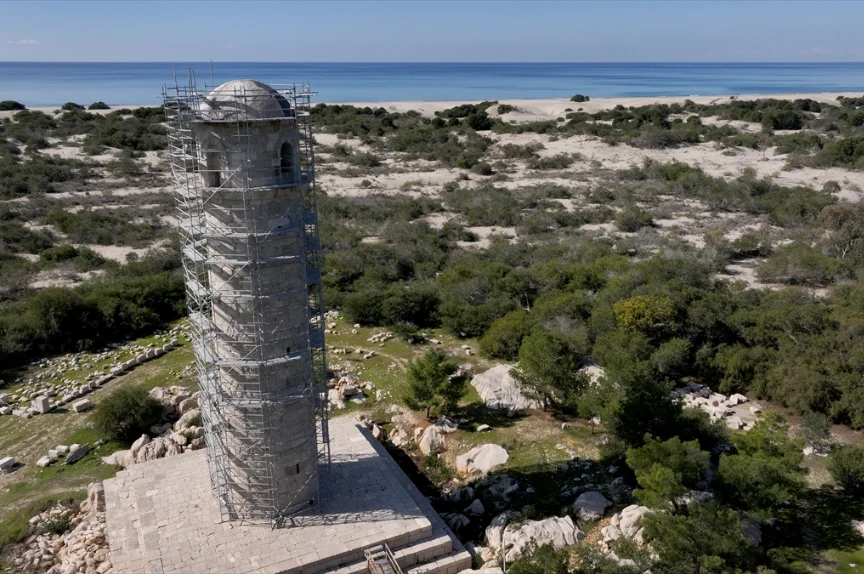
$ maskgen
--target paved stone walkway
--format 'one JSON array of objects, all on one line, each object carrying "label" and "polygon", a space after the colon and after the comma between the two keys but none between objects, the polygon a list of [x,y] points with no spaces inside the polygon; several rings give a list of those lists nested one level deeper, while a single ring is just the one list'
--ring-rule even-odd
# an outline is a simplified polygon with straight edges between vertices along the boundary
[{"label": "paved stone walkway", "polygon": [[425,513],[432,507],[421,509],[408,492],[414,488],[392,460],[388,461],[369,443],[373,439],[348,418],[330,420],[332,462],[330,472],[320,471],[321,511],[295,517],[291,527],[272,530],[269,524],[222,522],[217,503],[211,493],[205,450],[133,465],[105,482],[107,524],[112,563],[116,572],[171,573],[314,573],[363,559],[363,549],[384,542],[395,548],[416,542],[432,534],[431,522]]}]

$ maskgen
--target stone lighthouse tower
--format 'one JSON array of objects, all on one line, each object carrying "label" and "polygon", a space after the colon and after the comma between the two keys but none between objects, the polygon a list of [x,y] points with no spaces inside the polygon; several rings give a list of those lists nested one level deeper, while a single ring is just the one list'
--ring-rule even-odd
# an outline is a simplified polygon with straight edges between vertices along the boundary
[{"label": "stone lighthouse tower", "polygon": [[282,91],[253,80],[234,80],[202,93],[193,86],[173,89],[164,99],[169,126],[170,152],[178,208],[187,295],[212,486],[224,518],[276,520],[318,504],[318,463],[329,458],[326,407],[321,395],[326,378],[317,215],[310,117],[310,92],[292,87]]}]

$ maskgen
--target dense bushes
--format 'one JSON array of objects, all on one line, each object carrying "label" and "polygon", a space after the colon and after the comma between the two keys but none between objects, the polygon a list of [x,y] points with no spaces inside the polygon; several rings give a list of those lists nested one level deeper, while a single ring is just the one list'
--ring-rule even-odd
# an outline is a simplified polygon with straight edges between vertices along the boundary
[{"label": "dense bushes", "polygon": [[842,447],[834,452],[829,462],[829,470],[836,483],[851,494],[858,496],[864,495],[864,448],[848,445]]},{"label": "dense bushes", "polygon": [[55,225],[72,240],[81,243],[92,243],[106,245],[139,245],[152,240],[158,236],[162,228],[162,224],[155,220],[147,223],[134,223],[127,221],[120,217],[103,211],[81,211],[73,213],[65,210],[53,209],[46,217],[46,222]]},{"label": "dense bushes", "polygon": [[24,110],[27,108],[19,102],[11,100],[2,100],[0,103],[0,111],[15,111]]},{"label": "dense bushes", "polygon": [[85,181],[96,176],[91,165],[84,162],[36,154],[31,156],[25,163],[9,156],[0,156],[0,199],[8,199],[36,193],[49,193],[56,190],[54,184],[72,181]]},{"label": "dense bushes", "polygon": [[8,303],[0,308],[0,361],[5,365],[12,365],[46,355],[97,349],[107,343],[150,332],[183,315],[185,311],[183,281],[181,276],[170,271],[178,267],[177,254],[165,251],[152,254],[138,262],[111,269],[105,278],[91,281],[74,288],[48,288]]},{"label": "dense bushes", "polygon": [[96,429],[111,439],[129,443],[148,432],[151,425],[161,422],[163,414],[163,405],[148,395],[147,391],[140,387],[122,386],[96,405],[93,421]]},{"label": "dense bushes", "polygon": [[70,245],[60,245],[43,250],[40,254],[40,264],[44,267],[52,267],[58,264],[63,263],[70,265],[76,270],[84,272],[101,268],[104,264],[105,260],[101,255],[86,247],[77,247]]}]

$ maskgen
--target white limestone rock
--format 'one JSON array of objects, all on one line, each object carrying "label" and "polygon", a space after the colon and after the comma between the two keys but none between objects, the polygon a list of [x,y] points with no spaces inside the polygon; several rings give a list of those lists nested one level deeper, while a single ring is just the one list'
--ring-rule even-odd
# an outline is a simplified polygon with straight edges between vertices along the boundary
[{"label": "white limestone rock", "polygon": [[570,517],[565,517],[553,517],[538,521],[525,521],[515,527],[509,526],[504,529],[503,536],[503,547],[507,561],[512,562],[529,550],[549,543],[556,548],[560,548],[572,545],[585,538],[585,534],[575,525]]},{"label": "white limestone rock", "polygon": [[650,512],[650,509],[644,506],[636,505],[630,505],[622,510],[620,514],[617,516],[618,520],[613,522],[620,530],[624,536],[632,539],[642,527],[642,520],[644,516]]},{"label": "white limestone rock", "polygon": [[133,460],[137,459],[139,453],[146,445],[150,443],[150,438],[147,434],[142,434],[142,436],[133,443],[129,451],[130,454]]},{"label": "white limestone rock", "polygon": [[498,365],[485,372],[476,375],[472,378],[471,383],[488,407],[493,408],[516,409],[527,409],[540,408],[540,402],[529,399],[521,393],[511,373],[511,367],[506,365]]},{"label": "white limestone rock", "polygon": [[597,491],[589,491],[581,494],[572,505],[573,510],[582,521],[595,521],[600,519],[605,513],[606,509],[613,504]]},{"label": "white limestone rock", "polygon": [[446,445],[446,435],[456,431],[457,427],[453,422],[443,417],[431,425],[423,430],[419,440],[419,448],[424,455],[428,455],[440,452],[444,450]]},{"label": "white limestone rock", "polygon": [[102,457],[101,459],[104,464],[120,466],[126,469],[134,463],[134,456],[132,455],[130,450],[120,450],[122,451],[117,451],[109,455]]},{"label": "white limestone rock", "polygon": [[499,445],[490,443],[475,447],[463,454],[457,457],[456,461],[457,471],[464,474],[485,473],[498,466],[505,464],[509,459],[509,455],[505,449]]},{"label": "white limestone rock", "polygon": [[193,409],[197,409],[199,406],[198,398],[194,396],[183,399],[184,400],[180,401],[176,408],[181,415],[186,413]]},{"label": "white limestone rock", "polygon": [[89,399],[83,399],[72,404],[73,411],[77,413],[81,413],[91,409],[93,405]]},{"label": "white limestone rock", "polygon": [[192,425],[192,420],[200,417],[200,409],[194,408],[188,411],[181,416],[174,424],[174,431],[179,432],[189,429]]}]

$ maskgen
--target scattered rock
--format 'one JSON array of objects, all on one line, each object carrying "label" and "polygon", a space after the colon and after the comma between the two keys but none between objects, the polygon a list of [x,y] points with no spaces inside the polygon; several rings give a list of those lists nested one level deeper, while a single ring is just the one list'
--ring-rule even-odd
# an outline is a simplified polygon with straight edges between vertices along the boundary
[{"label": "scattered rock", "polygon": [[465,512],[475,515],[481,515],[485,512],[485,508],[480,499],[475,499],[465,510]]},{"label": "scattered rock", "polygon": [[459,531],[470,524],[470,519],[464,515],[459,513],[443,513],[442,518],[453,533],[459,532]]},{"label": "scattered rock", "polygon": [[178,421],[174,423],[174,431],[178,432],[182,432],[188,429],[193,426],[192,423],[193,419],[200,418],[200,409],[195,408],[188,411],[182,415]]},{"label": "scattered rock", "polygon": [[69,455],[65,459],[63,463],[65,465],[70,465],[75,463],[80,460],[90,452],[90,448],[88,444],[84,444],[78,448],[70,451]]},{"label": "scattered rock", "polygon": [[79,413],[84,412],[92,408],[92,402],[88,399],[83,399],[72,404],[72,408],[74,412]]},{"label": "scattered rock", "polygon": [[477,432],[482,432],[491,430],[491,426],[487,424],[482,424],[477,427]]},{"label": "scattered rock", "polygon": [[0,460],[0,472],[8,472],[14,469],[17,464],[16,460],[12,457],[5,457]]},{"label": "scattered rock", "polygon": [[600,519],[604,514],[606,509],[613,504],[597,491],[589,491],[581,494],[572,505],[573,510],[578,514],[580,520],[587,521],[595,521]]}]

